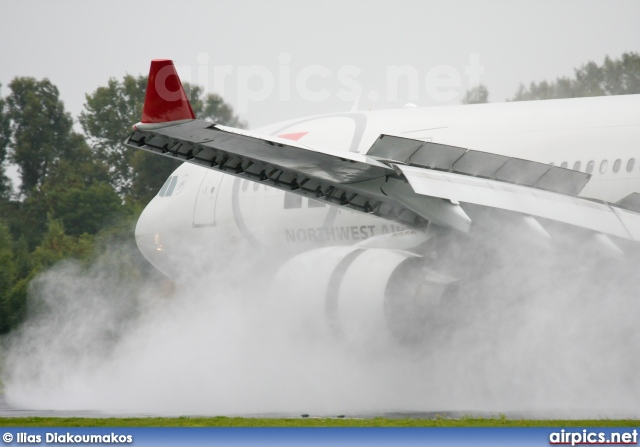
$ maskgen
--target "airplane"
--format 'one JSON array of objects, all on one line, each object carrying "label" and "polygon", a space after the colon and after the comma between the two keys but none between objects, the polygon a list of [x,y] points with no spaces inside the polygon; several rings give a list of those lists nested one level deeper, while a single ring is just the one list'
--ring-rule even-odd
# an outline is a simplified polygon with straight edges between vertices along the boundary
[{"label": "airplane", "polygon": [[[481,243],[490,232],[499,239],[506,228],[527,243],[579,244],[611,257],[625,256],[640,239],[640,95],[365,111],[332,114],[291,120],[250,131],[196,119],[171,59],[152,60],[142,117],[124,143],[130,147],[185,161],[176,169],[141,214],[134,233],[140,251],[157,269],[180,282],[186,275],[227,268],[234,255],[251,261],[254,254],[268,252],[273,275],[288,278],[299,264],[313,266],[306,271],[317,297],[316,309],[337,334],[345,333],[366,308],[395,339],[412,339],[465,273],[462,260],[471,251],[488,249]],[[188,267],[178,274],[178,265]]]}]

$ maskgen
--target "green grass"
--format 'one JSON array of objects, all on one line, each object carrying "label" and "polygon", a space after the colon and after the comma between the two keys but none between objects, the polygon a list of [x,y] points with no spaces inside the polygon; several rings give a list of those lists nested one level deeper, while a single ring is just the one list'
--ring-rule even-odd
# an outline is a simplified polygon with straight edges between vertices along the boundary
[{"label": "green grass", "polygon": [[508,419],[504,417],[492,418],[475,418],[465,417],[458,419],[439,418],[433,419],[400,419],[378,418],[364,419],[330,418],[272,418],[211,417],[145,418],[78,418],[46,417],[21,417],[17,418],[0,418],[0,427],[635,427],[640,426],[640,420],[631,419],[611,420],[607,419],[593,420],[540,420]]}]

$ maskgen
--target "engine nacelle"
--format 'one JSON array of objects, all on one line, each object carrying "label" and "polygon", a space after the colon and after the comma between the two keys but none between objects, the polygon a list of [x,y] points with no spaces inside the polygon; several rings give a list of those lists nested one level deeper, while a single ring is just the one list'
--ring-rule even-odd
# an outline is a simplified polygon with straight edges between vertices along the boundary
[{"label": "engine nacelle", "polygon": [[348,341],[361,341],[391,337],[395,340],[413,342],[421,340],[428,329],[428,319],[440,303],[446,290],[453,279],[426,269],[420,256],[407,251],[352,246],[348,247],[330,247],[313,250],[291,258],[277,273],[273,282],[273,292],[282,309],[293,318],[302,318],[306,328],[330,333]]}]

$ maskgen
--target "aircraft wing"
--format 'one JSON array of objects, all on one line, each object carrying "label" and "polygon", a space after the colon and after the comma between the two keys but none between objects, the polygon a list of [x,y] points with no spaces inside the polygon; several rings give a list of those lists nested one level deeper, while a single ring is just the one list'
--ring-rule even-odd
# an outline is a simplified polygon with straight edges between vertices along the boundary
[{"label": "aircraft wing", "polygon": [[[194,119],[190,108],[185,109],[186,96],[170,101],[171,120],[162,110],[162,101],[154,103],[155,109],[149,109],[149,86],[142,119],[125,141],[126,145],[259,182],[333,205],[374,215],[412,227],[424,227],[427,222],[467,232],[473,222],[465,211],[467,204],[513,212],[530,219],[547,219],[630,240],[640,240],[640,214],[616,205],[576,197],[591,177],[586,174],[539,163],[456,147],[385,135],[381,135],[366,155],[308,147],[299,143]],[[154,65],[148,83],[153,84]]]},{"label": "aircraft wing", "polygon": [[[631,240],[640,240],[640,214],[608,203],[597,202],[576,196],[589,179],[586,174],[529,161],[397,137],[380,136],[367,155],[311,148],[274,137],[268,137],[199,120],[192,120],[184,123],[147,130],[136,129],[126,140],[127,145],[259,182],[330,204],[368,213],[412,227],[422,226],[428,221],[467,232],[472,222],[463,209],[467,203],[515,212],[523,215],[548,219]],[[411,157],[395,161],[403,156],[397,148],[399,144],[417,146]],[[452,161],[430,166],[428,156]]]}]

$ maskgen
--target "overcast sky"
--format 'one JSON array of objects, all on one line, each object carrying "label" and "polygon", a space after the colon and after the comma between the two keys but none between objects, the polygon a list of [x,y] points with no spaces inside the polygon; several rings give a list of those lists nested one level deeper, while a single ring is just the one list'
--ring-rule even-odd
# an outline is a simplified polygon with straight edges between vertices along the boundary
[{"label": "overcast sky", "polygon": [[48,77],[59,88],[66,107],[75,117],[83,108],[85,93],[94,91],[111,77],[121,78],[124,74],[146,74],[151,58],[172,58],[183,76],[220,92],[252,127],[304,115],[351,110],[358,96],[360,109],[398,107],[410,101],[420,106],[459,103],[463,93],[478,80],[489,88],[491,102],[503,101],[514,94],[519,84],[573,74],[573,69],[590,60],[601,63],[605,56],[619,57],[623,52],[640,51],[640,1],[551,0],[547,1],[428,1],[424,0],[366,1],[166,1],[90,1],[70,0],[48,1],[11,0],[0,3],[0,81],[3,95],[8,94],[7,84],[16,76]]}]

